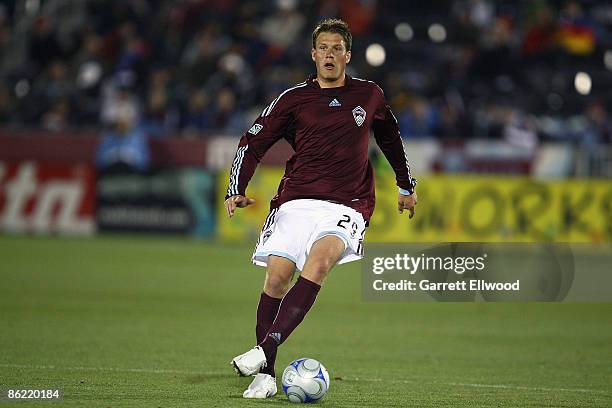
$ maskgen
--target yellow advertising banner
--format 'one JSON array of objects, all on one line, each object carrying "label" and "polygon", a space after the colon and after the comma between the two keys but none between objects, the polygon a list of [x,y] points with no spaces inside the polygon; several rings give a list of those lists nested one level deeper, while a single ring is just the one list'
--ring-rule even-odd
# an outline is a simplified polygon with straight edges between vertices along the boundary
[{"label": "yellow advertising banner", "polygon": [[[564,242],[612,242],[612,181],[606,180],[576,179],[560,181],[539,181],[524,177],[489,175],[485,176],[469,175],[438,175],[419,178],[417,189],[419,201],[414,219],[408,219],[407,213],[399,214],[397,210],[397,189],[392,171],[377,171],[376,188],[376,208],[366,235],[366,242],[543,242],[551,241]],[[218,219],[218,237],[227,240],[243,240],[256,238],[269,211],[269,202],[275,193],[280,179],[283,173],[282,169],[261,167],[257,171],[248,188],[248,196],[256,199],[256,204],[244,210],[238,210],[236,216],[229,220],[221,202],[218,208],[221,213]],[[219,196],[224,196],[229,175],[223,174],[218,181]]]}]

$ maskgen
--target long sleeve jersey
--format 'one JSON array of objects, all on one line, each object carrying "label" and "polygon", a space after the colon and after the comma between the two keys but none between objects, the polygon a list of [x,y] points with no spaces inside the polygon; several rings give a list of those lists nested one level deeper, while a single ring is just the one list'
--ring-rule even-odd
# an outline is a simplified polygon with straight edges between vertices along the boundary
[{"label": "long sleeve jersey", "polygon": [[366,221],[370,220],[375,204],[375,194],[373,170],[368,158],[368,144],[371,129],[378,145],[394,170],[398,187],[405,193],[412,194],[417,181],[412,178],[400,135],[398,123],[380,88],[373,82],[347,76],[343,86],[334,88],[321,88],[316,80],[316,76],[312,75],[306,81],[284,91],[271,104],[267,106],[249,130],[242,136],[232,165],[227,196],[246,195],[246,189],[257,165],[271,146],[283,137],[293,146],[294,153],[288,161],[276,195],[271,202],[271,209],[291,200],[307,198],[324,200],[339,203],[353,208],[361,213]]}]

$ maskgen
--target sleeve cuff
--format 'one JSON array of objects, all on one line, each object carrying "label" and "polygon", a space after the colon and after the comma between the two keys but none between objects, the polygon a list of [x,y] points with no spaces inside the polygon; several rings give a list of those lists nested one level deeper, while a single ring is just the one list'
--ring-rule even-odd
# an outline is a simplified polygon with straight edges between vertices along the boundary
[{"label": "sleeve cuff", "polygon": [[224,200],[226,200],[231,197],[234,196],[239,195],[246,196],[246,194],[245,193],[241,193],[239,192],[235,194],[231,194],[230,196],[229,192],[225,195]]},{"label": "sleeve cuff", "polygon": [[406,189],[399,187],[399,193],[406,196],[412,195],[414,193],[417,182],[417,180],[413,178],[412,178],[410,182],[410,188],[408,189]]},{"label": "sleeve cuff", "polygon": [[412,194],[413,193],[408,190],[401,188],[399,188],[399,193],[403,195],[408,196]]}]

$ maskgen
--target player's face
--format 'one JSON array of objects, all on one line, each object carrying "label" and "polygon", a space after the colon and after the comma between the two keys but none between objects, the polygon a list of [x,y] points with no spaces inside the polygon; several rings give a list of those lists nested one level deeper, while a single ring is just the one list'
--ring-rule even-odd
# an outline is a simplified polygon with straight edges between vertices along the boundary
[{"label": "player's face", "polygon": [[350,61],[351,55],[350,51],[346,52],[346,48],[342,35],[335,33],[323,32],[318,35],[316,42],[316,48],[311,50],[311,54],[312,58],[315,63],[319,80],[325,83],[339,86],[344,79],[346,64]]}]

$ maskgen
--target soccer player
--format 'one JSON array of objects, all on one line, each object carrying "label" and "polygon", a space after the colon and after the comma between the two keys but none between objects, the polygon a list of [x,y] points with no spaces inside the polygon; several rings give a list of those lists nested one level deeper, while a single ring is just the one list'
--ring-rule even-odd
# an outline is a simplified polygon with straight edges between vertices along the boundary
[{"label": "soccer player", "polygon": [[[367,224],[373,212],[375,199],[373,170],[368,158],[368,146],[370,130],[374,133],[375,140],[395,171],[398,188],[398,211],[407,210],[411,219],[417,200],[415,190],[416,180],[412,178],[400,137],[398,124],[381,90],[375,83],[345,75],[345,69],[351,58],[352,36],[346,23],[335,18],[321,21],[313,32],[311,56],[316,66],[316,73],[303,82],[284,91],[264,109],[253,125],[241,139],[232,165],[225,205],[229,217],[233,216],[235,210],[253,204],[254,200],[246,196],[246,187],[262,157],[276,141],[285,138],[295,151],[288,161],[276,195],[271,202],[271,210],[265,222],[252,259],[255,264],[268,267],[257,310],[256,334],[257,346],[231,361],[238,374],[255,377],[243,394],[243,398],[266,398],[276,395],[275,364],[277,349],[301,322],[312,306],[324,280],[334,265],[362,258],[362,244]],[[301,272],[295,284],[288,290],[295,269]]]}]

